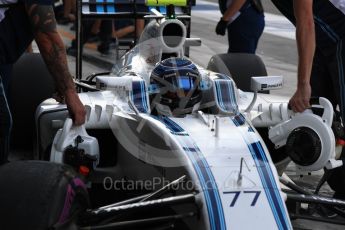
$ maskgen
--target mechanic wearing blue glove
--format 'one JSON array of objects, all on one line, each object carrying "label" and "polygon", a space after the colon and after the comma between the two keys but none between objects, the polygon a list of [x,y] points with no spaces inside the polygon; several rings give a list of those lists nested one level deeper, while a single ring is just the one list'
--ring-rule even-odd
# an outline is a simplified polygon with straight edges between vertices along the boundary
[{"label": "mechanic wearing blue glove", "polygon": [[[295,112],[301,112],[310,107],[309,101],[311,96],[320,96],[328,98],[332,103],[334,107],[339,106],[343,124],[345,120],[345,50],[343,42],[345,34],[345,0],[271,0],[276,6],[290,21],[296,25],[296,36],[299,59],[298,64],[298,76],[297,90],[289,101],[290,105]],[[332,189],[336,191],[336,195],[345,199],[345,165],[337,168],[328,181]],[[345,164],[345,157],[343,153],[343,161]]]},{"label": "mechanic wearing blue glove", "polygon": [[71,75],[68,69],[64,45],[57,31],[56,22],[52,5],[54,0],[0,0],[0,164],[7,161],[9,146],[9,138],[12,124],[12,120],[6,97],[6,93],[12,66],[25,50],[34,38],[40,50],[42,56],[50,72],[55,80],[55,84],[59,93],[65,100],[70,114],[74,121],[75,125],[82,125],[85,121],[85,109],[79,98]]},{"label": "mechanic wearing blue glove", "polygon": [[229,46],[228,53],[235,52],[251,53],[255,53],[257,47],[258,41],[263,31],[265,24],[262,3],[261,5],[261,0],[219,0],[219,4],[220,10],[223,15],[218,23],[216,27],[216,34],[224,36],[227,29],[228,33],[228,38]]}]

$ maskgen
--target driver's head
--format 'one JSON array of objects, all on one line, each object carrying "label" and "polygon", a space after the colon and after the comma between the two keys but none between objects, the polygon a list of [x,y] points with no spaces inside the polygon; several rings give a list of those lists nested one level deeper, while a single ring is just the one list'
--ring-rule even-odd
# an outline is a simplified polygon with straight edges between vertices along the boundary
[{"label": "driver's head", "polygon": [[199,85],[201,78],[200,74],[197,68],[190,60],[183,58],[168,58],[158,63],[153,70],[150,77],[151,105],[161,114],[178,116],[190,113],[198,108],[201,100],[201,92]]}]

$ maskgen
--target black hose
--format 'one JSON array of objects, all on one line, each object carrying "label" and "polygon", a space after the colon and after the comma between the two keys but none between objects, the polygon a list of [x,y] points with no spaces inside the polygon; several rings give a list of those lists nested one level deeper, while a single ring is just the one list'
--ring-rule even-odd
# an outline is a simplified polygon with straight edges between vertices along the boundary
[{"label": "black hose", "polygon": [[101,72],[99,73],[93,73],[86,77],[86,80],[89,82],[91,82],[94,78],[98,76],[108,75],[111,73],[109,72]]},{"label": "black hose", "polygon": [[[280,182],[284,184],[286,186],[298,193],[299,193],[299,195],[289,194],[287,192],[288,199],[290,198],[296,201],[302,201],[302,200],[294,199],[292,198],[299,196],[299,199],[303,199],[303,200],[303,202],[308,203],[313,203],[322,205],[325,208],[331,211],[332,211],[342,217],[345,218],[345,210],[342,210],[344,209],[337,207],[333,207],[336,206],[344,206],[345,201],[340,200],[326,197],[319,196],[315,196],[312,192],[310,192],[295,184],[285,179],[281,178],[280,177]],[[301,194],[302,194],[306,196],[313,196],[321,199],[314,199],[310,200],[301,198]],[[318,200],[332,200],[336,202],[332,204],[325,202],[327,203],[322,204],[321,202],[315,201]],[[341,203],[337,203],[338,200]]]},{"label": "black hose", "polygon": [[297,192],[298,193],[306,195],[312,195],[312,193],[295,184],[295,183],[290,182],[290,181],[283,178],[280,178],[280,182],[291,189]]},{"label": "black hose", "polygon": [[326,218],[314,217],[312,216],[300,215],[291,214],[289,215],[291,219],[302,219],[316,221],[321,222],[334,224],[339,225],[345,225],[345,221],[332,219]]},{"label": "black hose", "polygon": [[325,169],[324,172],[324,173],[317,186],[314,192],[315,195],[316,193],[316,196],[319,192],[321,188],[329,178],[331,176],[332,172],[329,170]]},{"label": "black hose", "polygon": [[345,208],[345,201],[340,200],[332,198],[317,196],[319,195],[313,195],[295,194],[287,194],[288,199],[294,200],[298,202],[307,203],[312,203],[325,205],[330,206],[336,206]]}]

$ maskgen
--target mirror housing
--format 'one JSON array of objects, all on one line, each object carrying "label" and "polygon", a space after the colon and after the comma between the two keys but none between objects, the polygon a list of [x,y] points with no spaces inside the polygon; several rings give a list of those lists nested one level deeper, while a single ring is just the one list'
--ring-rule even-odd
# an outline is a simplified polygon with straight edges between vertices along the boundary
[{"label": "mirror housing", "polygon": [[281,76],[267,76],[261,77],[257,76],[251,78],[251,89],[254,93],[255,92],[266,90],[272,90],[279,89],[283,88],[283,77]]},{"label": "mirror housing", "polygon": [[258,91],[270,90],[281,89],[283,86],[283,77],[281,76],[260,76],[262,77],[256,76],[258,77],[252,77],[251,80],[251,89],[254,93],[254,96],[252,101],[248,107],[246,108],[245,112],[248,113],[251,111],[256,101],[257,97]]}]

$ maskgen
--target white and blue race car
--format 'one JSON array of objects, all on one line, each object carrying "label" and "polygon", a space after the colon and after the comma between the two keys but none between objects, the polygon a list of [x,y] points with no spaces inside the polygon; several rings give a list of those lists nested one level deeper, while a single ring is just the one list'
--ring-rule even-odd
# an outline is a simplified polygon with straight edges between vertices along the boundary
[{"label": "white and blue race car", "polygon": [[[320,98],[313,100],[314,108],[302,114],[294,114],[288,107],[288,99],[268,94],[267,91],[282,87],[283,81],[280,76],[268,77],[265,73],[254,71],[264,67],[260,59],[253,55],[216,55],[211,59],[207,69],[200,67],[184,56],[184,47],[200,44],[200,40],[187,38],[185,25],[172,14],[166,17],[153,10],[154,14],[140,38],[139,43],[118,61],[111,72],[92,75],[87,80],[75,82],[82,91],[79,95],[87,111],[87,121],[82,127],[74,127],[65,105],[49,98],[38,106],[35,117],[36,144],[33,156],[40,161],[13,162],[0,167],[0,174],[9,176],[0,177],[1,184],[8,184],[4,190],[4,204],[0,216],[6,217],[3,229],[199,229],[292,229],[291,217],[302,218],[300,206],[294,203],[313,203],[344,216],[344,201],[319,196],[302,189],[284,176],[284,171],[288,162],[294,161],[299,170],[309,172],[323,169],[330,170],[343,165],[336,152],[336,137],[332,128],[334,121],[333,107],[327,99]],[[253,78],[231,75],[239,62],[245,65]],[[252,92],[243,92],[236,85],[249,85]],[[292,208],[287,209],[287,200],[295,204]],[[335,220],[339,224],[345,224],[342,218]],[[16,210],[16,215],[11,214],[10,209]],[[16,201],[9,199],[11,192]],[[323,217],[315,218],[320,221],[326,221]]]}]

